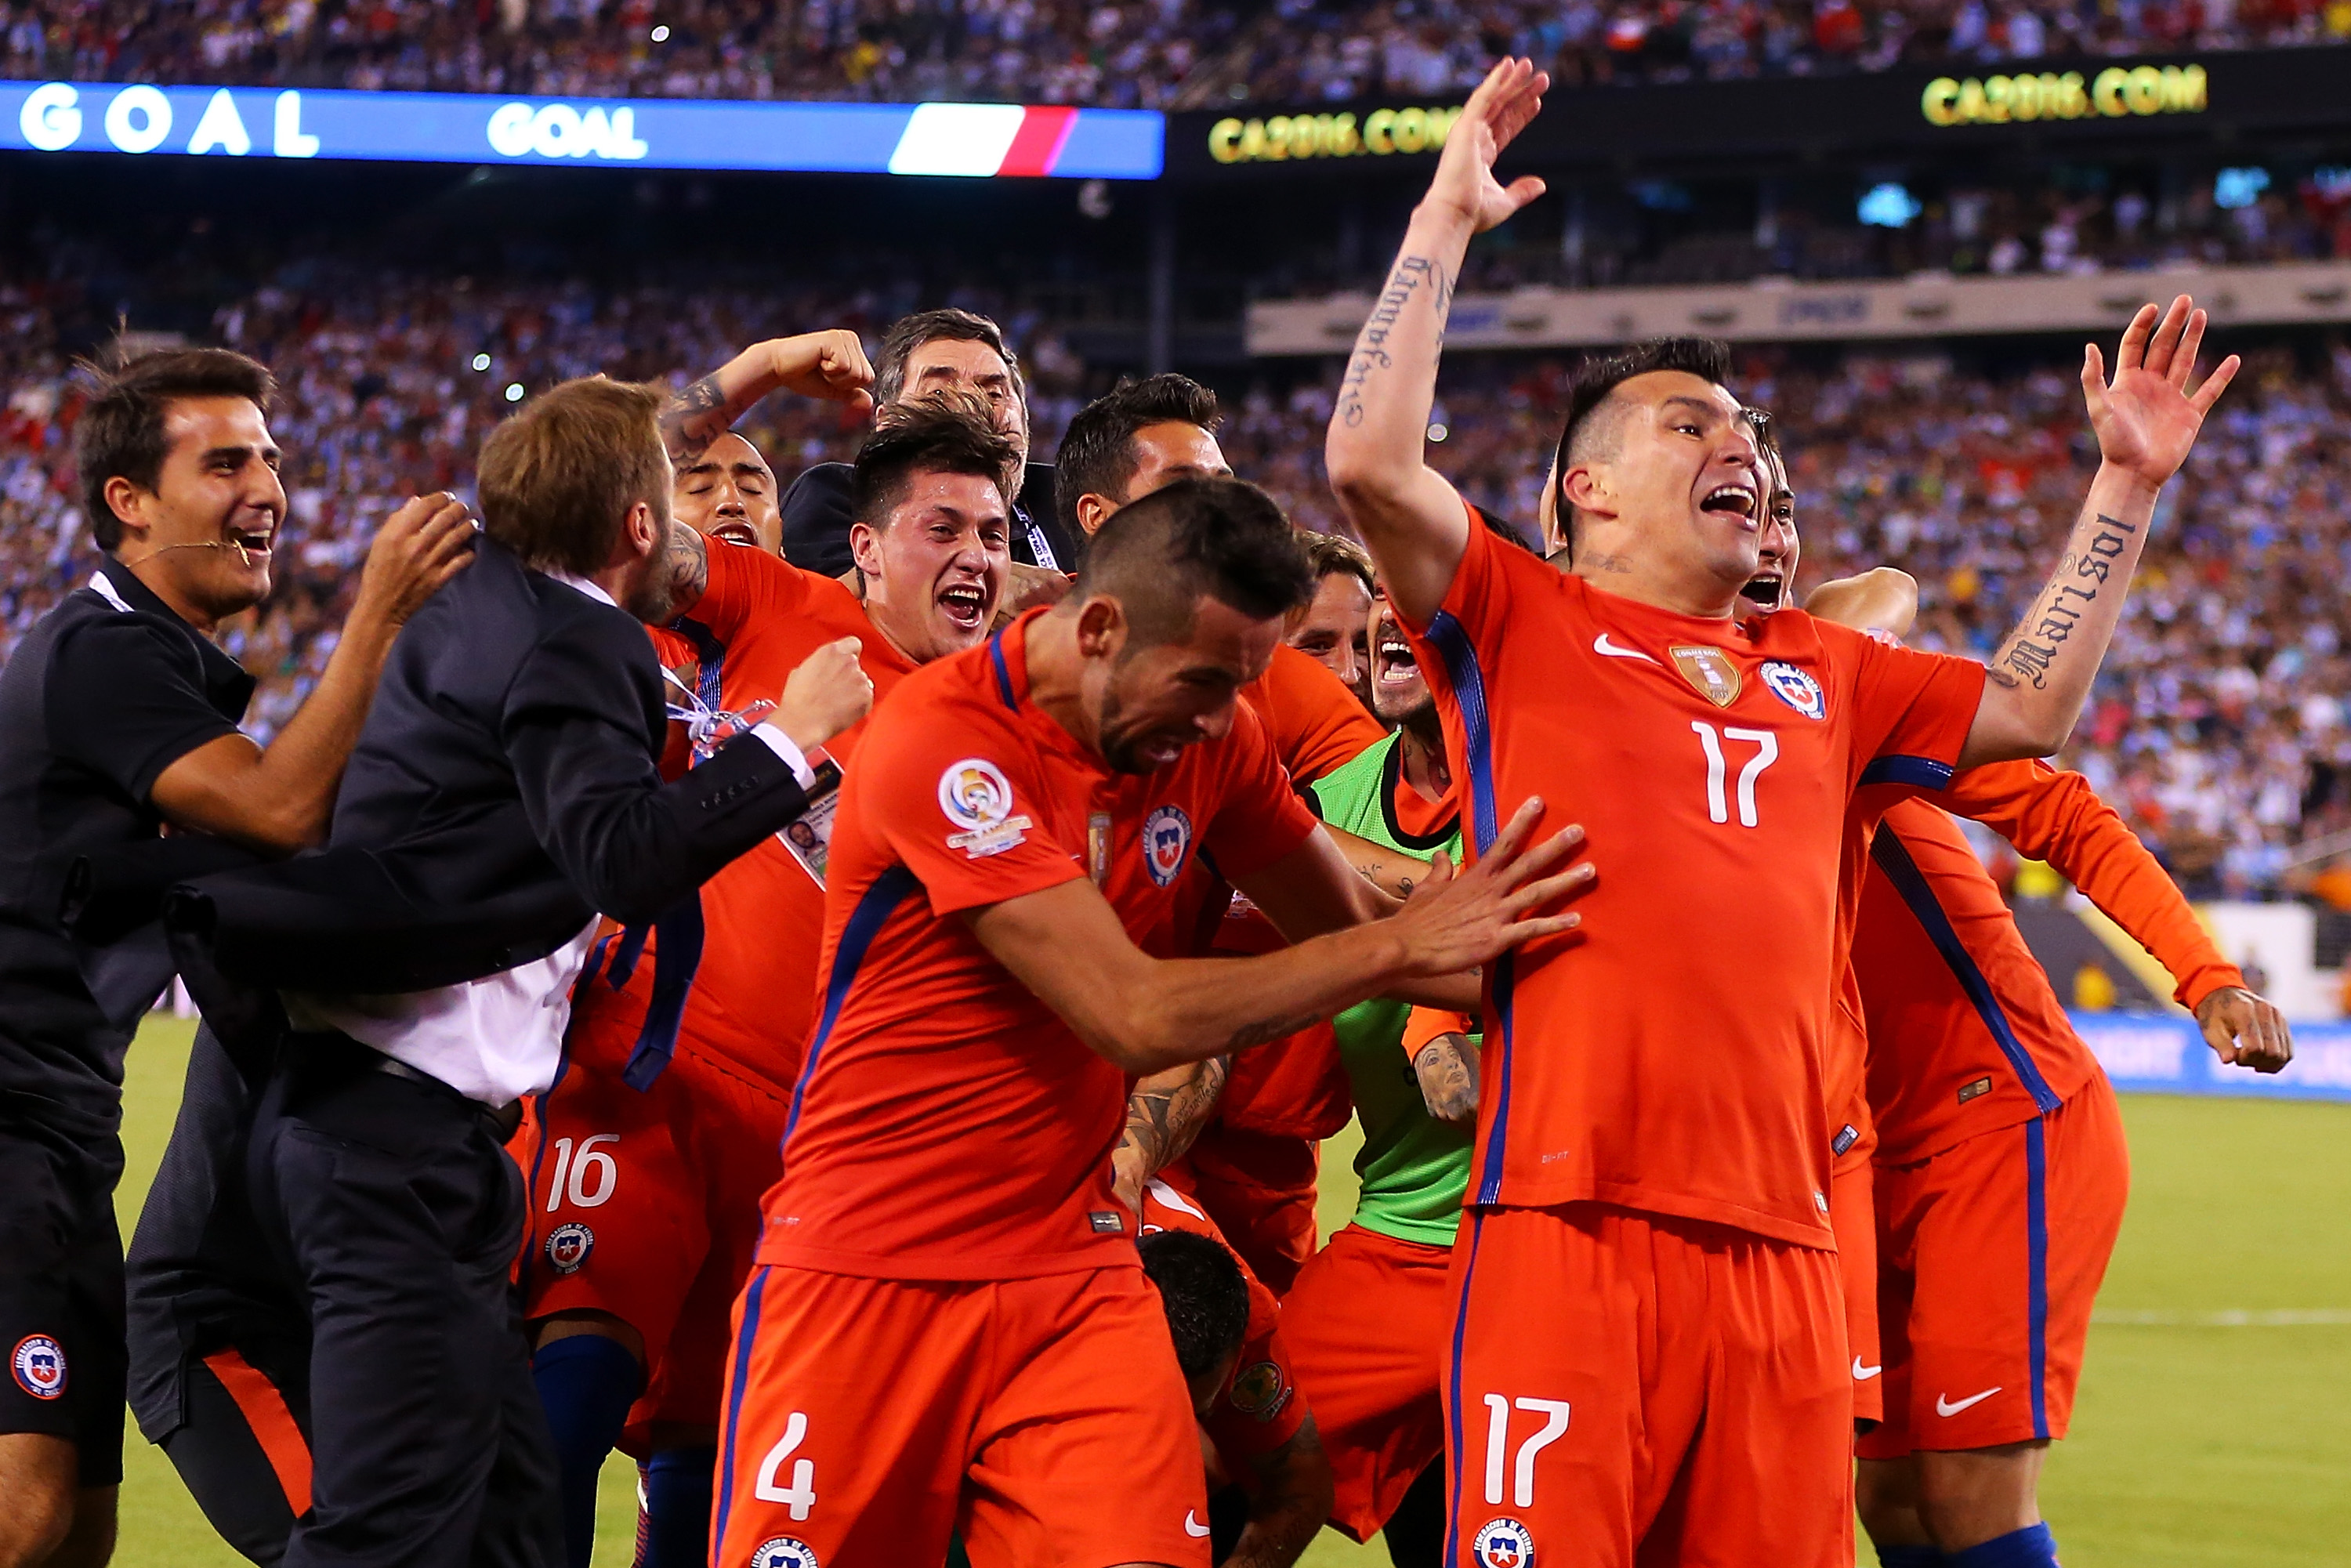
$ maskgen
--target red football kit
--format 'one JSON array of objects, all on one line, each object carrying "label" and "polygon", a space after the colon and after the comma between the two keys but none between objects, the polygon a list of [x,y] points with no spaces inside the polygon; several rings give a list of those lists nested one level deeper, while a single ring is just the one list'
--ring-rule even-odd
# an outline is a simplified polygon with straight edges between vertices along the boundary
[{"label": "red football kit", "polygon": [[[1344,1127],[1351,1113],[1346,1082],[1327,1021],[1237,1057],[1213,1113],[1188,1152],[1164,1174],[1210,1215],[1232,1248],[1277,1294],[1285,1294],[1314,1247],[1318,1144]],[[1281,644],[1263,676],[1244,688],[1295,788],[1301,789],[1383,740],[1386,733],[1342,680],[1309,655]],[[1215,950],[1245,955],[1278,947],[1282,940],[1262,915],[1235,900],[1238,913],[1217,923],[1210,941]]]},{"label": "red football kit", "polygon": [[966,914],[1090,876],[1145,952],[1175,951],[1177,886],[1196,853],[1243,877],[1292,852],[1313,830],[1251,710],[1240,705],[1228,733],[1146,776],[1115,774],[1029,698],[1027,636],[1040,611],[985,646],[915,672],[874,716],[841,792],[828,876],[820,1023],[808,1048],[753,1273],[738,1301],[722,1432],[714,1537],[721,1562],[792,1547],[820,1562],[936,1562],[959,1531],[976,1564],[1008,1563],[1043,1533],[1053,1560],[1207,1564],[1205,1488],[1185,1385],[1110,1174],[1131,1083],[986,951]]},{"label": "red football kit", "polygon": [[[716,1422],[731,1303],[750,1267],[759,1197],[775,1177],[792,1074],[810,1023],[822,929],[822,887],[779,836],[730,863],[702,888],[703,949],[670,1065],[642,1092],[622,1082],[653,988],[653,944],[616,987],[610,940],[575,992],[565,1068],[552,1089],[530,1101],[510,1147],[531,1185],[522,1271],[528,1317],[586,1309],[610,1312],[638,1331],[645,1343],[650,1375],[622,1445],[642,1458],[653,1419],[705,1427]],[[689,616],[653,636],[666,667],[693,664],[700,702],[732,713],[778,698],[790,671],[820,647],[846,635],[862,638],[861,662],[881,699],[914,666],[878,632],[848,589],[755,549],[711,542],[706,590]],[[862,722],[827,744],[836,762],[849,763],[862,737]]]},{"label": "red football kit", "polygon": [[[1282,1334],[1279,1300],[1237,1254],[1251,1304],[1241,1350],[1202,1427],[1230,1479],[1254,1489],[1253,1463],[1286,1446],[1304,1424],[1310,1407],[1298,1388],[1293,1360]],[[1231,1250],[1230,1245],[1208,1216],[1183,1194],[1156,1178],[1145,1185],[1140,1227],[1143,1235],[1157,1230],[1179,1230],[1207,1237]]]},{"label": "red football kit", "polygon": [[1948,779],[1981,700],[1981,665],[1891,647],[1793,611],[1739,622],[1687,617],[1606,593],[1473,528],[1438,614],[1407,632],[1437,696],[1453,769],[1468,782],[1473,852],[1531,794],[1547,800],[1546,829],[1580,821],[1601,877],[1581,902],[1581,931],[1515,950],[1489,969],[1480,1118],[1466,1233],[1453,1251],[1460,1317],[1446,1388],[1454,1560],[1467,1565],[1537,1553],[1549,1563],[1627,1564],[1671,1542],[1671,1560],[1850,1563],[1851,1382],[1828,1213],[1832,1134],[1824,1101],[1841,840],[1848,799],[1866,781]]},{"label": "red football kit", "polygon": [[1895,1458],[1918,1448],[1969,1449],[2065,1435],[2094,1301],[2121,1223],[2128,1183],[2127,1153],[2116,1100],[2095,1060],[2080,1040],[1992,879],[1940,804],[1996,827],[2026,856],[2047,861],[2167,965],[2189,1008],[2222,987],[2242,985],[2156,859],[2078,774],[2011,762],[1960,774],[1946,792],[1890,806],[1875,835],[1853,956],[1869,1031],[1868,1091],[1879,1134],[1875,1181],[1886,1423],[1861,1441],[1863,1458]]}]

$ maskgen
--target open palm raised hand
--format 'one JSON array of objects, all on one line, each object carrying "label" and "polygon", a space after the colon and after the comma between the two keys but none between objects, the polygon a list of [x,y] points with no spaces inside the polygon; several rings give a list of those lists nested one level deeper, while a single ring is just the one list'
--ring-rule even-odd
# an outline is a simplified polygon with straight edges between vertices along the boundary
[{"label": "open palm raised hand", "polygon": [[2088,413],[2105,461],[2158,486],[2170,478],[2186,459],[2206,415],[2241,366],[2238,356],[2227,357],[2199,387],[2189,387],[2208,317],[2182,294],[2161,314],[2153,303],[2140,308],[2122,337],[2112,382],[2106,380],[2103,359],[2095,343],[2086,345],[2082,379]]},{"label": "open palm raised hand", "polygon": [[1494,177],[1493,165],[1502,152],[1536,115],[1551,78],[1525,58],[1505,58],[1498,63],[1470,98],[1449,131],[1426,199],[1459,211],[1481,233],[1497,226],[1543,193],[1544,182],[1530,175],[1504,186]]}]

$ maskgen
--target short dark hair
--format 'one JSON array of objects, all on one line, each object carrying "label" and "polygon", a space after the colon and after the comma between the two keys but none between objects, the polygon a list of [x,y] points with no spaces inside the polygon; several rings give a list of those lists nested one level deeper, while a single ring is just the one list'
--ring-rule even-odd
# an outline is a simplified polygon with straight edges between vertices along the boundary
[{"label": "short dark hair", "polygon": [[667,517],[672,479],[657,420],[667,396],[662,389],[596,376],[567,381],[531,400],[490,433],[480,452],[476,476],[484,531],[532,568],[590,578],[611,559],[630,509],[642,500]]},{"label": "short dark hair", "polygon": [[238,396],[253,402],[266,417],[274,401],[276,383],[270,372],[257,361],[225,348],[162,349],[129,359],[110,369],[86,361],[82,368],[96,381],[95,392],[80,414],[74,434],[74,458],[93,536],[100,549],[110,553],[120,547],[124,527],[104,497],[108,482],[119,476],[151,493],[156,489],[169,449],[163,428],[171,403],[180,400]]},{"label": "short dark hair", "polygon": [[1227,477],[1186,477],[1162,487],[1113,513],[1090,542],[1072,592],[1062,601],[1072,608],[1101,593],[1118,599],[1141,646],[1169,642],[1188,633],[1196,600],[1208,596],[1254,620],[1274,620],[1310,601],[1318,584],[1303,547],[1277,502],[1254,485]]},{"label": "short dark hair", "polygon": [[[1579,438],[1594,427],[1594,417],[1620,384],[1643,374],[1668,371],[1687,372],[1718,384],[1727,383],[1730,373],[1730,350],[1726,341],[1709,337],[1680,336],[1646,340],[1614,354],[1589,359],[1578,366],[1571,380],[1567,411],[1556,449],[1552,485],[1562,486]],[[1575,511],[1562,493],[1556,498],[1561,510],[1561,532],[1572,555]]]},{"label": "short dark hair", "polygon": [[1179,1367],[1187,1378],[1201,1376],[1238,1352],[1246,1339],[1249,1316],[1249,1292],[1239,1264],[1227,1248],[1209,1237],[1187,1231],[1158,1230],[1140,1237],[1137,1245],[1145,1274],[1159,1291]]},{"label": "short dark hair", "polygon": [[1013,475],[1020,458],[1013,443],[993,426],[986,402],[969,392],[941,392],[902,403],[885,405],[876,425],[853,461],[851,483],[851,519],[878,528],[887,526],[890,515],[901,502],[914,476],[929,471],[989,477],[1008,506],[1016,491]]},{"label": "short dark hair", "polygon": [[879,406],[899,402],[904,392],[906,362],[915,350],[936,340],[976,341],[986,345],[1004,360],[1017,396],[1026,401],[1025,382],[1017,356],[1007,343],[998,323],[985,316],[953,307],[919,311],[899,319],[885,330],[875,369],[874,396]]},{"label": "short dark hair", "polygon": [[1319,589],[1322,580],[1332,575],[1347,575],[1354,578],[1375,598],[1379,592],[1375,565],[1363,546],[1347,537],[1300,528],[1296,530]]},{"label": "short dark hair", "polygon": [[1183,374],[1168,372],[1125,383],[1084,406],[1071,418],[1056,454],[1055,497],[1058,518],[1072,538],[1083,538],[1077,517],[1077,502],[1083,494],[1092,493],[1122,500],[1140,462],[1134,444],[1136,433],[1151,424],[1169,423],[1190,423],[1214,434],[1220,420],[1215,392]]}]

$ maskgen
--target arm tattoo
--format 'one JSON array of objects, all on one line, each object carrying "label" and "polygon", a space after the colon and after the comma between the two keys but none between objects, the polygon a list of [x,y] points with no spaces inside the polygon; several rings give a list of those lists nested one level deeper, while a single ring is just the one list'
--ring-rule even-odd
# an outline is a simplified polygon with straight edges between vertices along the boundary
[{"label": "arm tattoo", "polygon": [[2096,598],[2137,528],[2105,514],[2096,515],[2098,528],[2085,554],[2065,554],[2030,611],[1994,659],[1990,676],[2012,690],[2020,680],[2030,683],[2036,690],[2045,688],[2047,674],[2083,613]]},{"label": "arm tattoo", "polygon": [[699,458],[716,438],[724,433],[741,411],[729,406],[716,372],[699,379],[673,397],[663,410],[659,423],[672,463],[686,463]]},{"label": "arm tattoo", "polygon": [[671,577],[672,599],[678,612],[683,612],[701,599],[707,588],[708,575],[707,544],[703,535],[687,524],[673,521],[666,552]]},{"label": "arm tattoo", "polygon": [[1229,1061],[1219,1056],[1200,1064],[1200,1070],[1185,1083],[1169,1089],[1137,1089],[1130,1098],[1125,1129],[1118,1148],[1133,1148],[1141,1155],[1146,1179],[1179,1157],[1191,1146],[1219,1097],[1229,1071]]},{"label": "arm tattoo", "polygon": [[1458,1034],[1446,1034],[1429,1041],[1418,1053],[1414,1061],[1430,1112],[1447,1119],[1474,1116],[1477,1102],[1477,1082],[1460,1050],[1467,1042]]},{"label": "arm tattoo", "polygon": [[1226,1041],[1223,1049],[1228,1052],[1269,1043],[1320,1022],[1328,1015],[1319,1011],[1285,1017],[1264,1019],[1237,1030]]},{"label": "arm tattoo", "polygon": [[1399,318],[1423,286],[1433,287],[1437,340],[1441,347],[1453,287],[1444,269],[1427,257],[1407,255],[1399,259],[1360,335],[1343,377],[1338,407],[1344,423],[1353,429],[1365,418],[1361,396],[1374,373],[1389,368],[1393,362],[1385,346]]}]

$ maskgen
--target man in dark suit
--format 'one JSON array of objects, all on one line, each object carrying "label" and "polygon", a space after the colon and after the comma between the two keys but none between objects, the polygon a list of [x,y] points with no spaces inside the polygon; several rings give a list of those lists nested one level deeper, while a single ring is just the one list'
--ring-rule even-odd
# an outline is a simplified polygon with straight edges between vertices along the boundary
[{"label": "man in dark suit", "polygon": [[523,1182],[501,1146],[525,1095],[543,1092],[557,1075],[571,986],[588,961],[598,913],[641,924],[684,908],[712,873],[798,817],[820,788],[805,755],[864,712],[872,695],[850,638],[826,646],[792,673],[776,713],[676,782],[664,785],[655,766],[666,724],[661,674],[640,622],[666,619],[681,559],[671,553],[671,472],[656,422],[663,400],[653,389],[591,378],[546,392],[491,434],[478,465],[484,536],[474,566],[410,621],[394,649],[337,804],[328,854],[363,852],[421,910],[508,907],[536,889],[550,894],[536,928],[502,933],[508,967],[476,980],[389,994],[286,989],[289,1033],[255,1113],[246,1169],[256,1226],[309,1308],[310,1511],[294,1526],[286,1564],[553,1564],[562,1560],[554,1462],[507,1275],[520,1235]]},{"label": "man in dark suit", "polygon": [[[1014,442],[1023,462],[1010,517],[1012,558],[1017,564],[1063,573],[1075,571],[1081,541],[1055,513],[1053,465],[1029,462],[1030,419],[1021,369],[996,321],[972,312],[951,308],[920,311],[895,321],[885,333],[875,366],[874,392],[883,407],[939,391],[965,391],[987,402],[999,431]],[[851,464],[827,463],[804,470],[786,493],[783,503],[783,553],[803,569],[838,577],[851,570]],[[783,380],[763,380],[764,355],[775,345],[760,344],[687,391],[687,400],[700,399],[708,411],[706,443]]]}]

